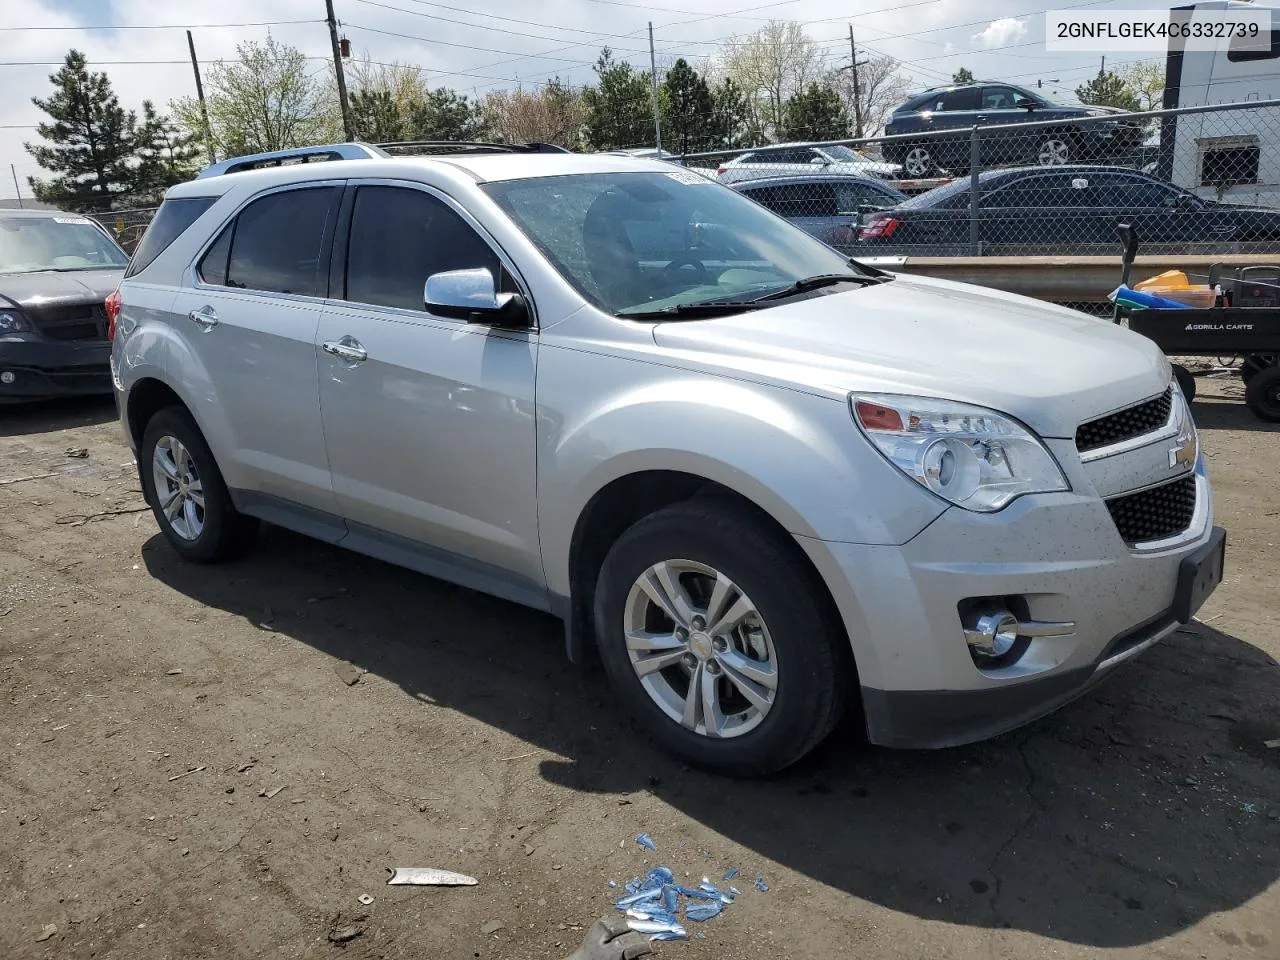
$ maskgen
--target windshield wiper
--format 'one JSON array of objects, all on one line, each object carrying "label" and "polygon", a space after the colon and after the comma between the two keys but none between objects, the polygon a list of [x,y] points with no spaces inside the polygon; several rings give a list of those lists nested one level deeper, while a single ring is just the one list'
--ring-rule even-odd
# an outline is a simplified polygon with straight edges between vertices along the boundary
[{"label": "windshield wiper", "polygon": [[667,319],[723,316],[760,308],[755,300],[714,300],[696,303],[673,305],[649,311],[621,312],[616,315],[626,319]]},{"label": "windshield wiper", "polygon": [[862,276],[850,274],[825,274],[804,278],[787,287],[753,299],[750,303],[758,303],[781,299],[824,287],[846,282],[868,285],[876,284],[883,282],[881,278],[872,276]]}]

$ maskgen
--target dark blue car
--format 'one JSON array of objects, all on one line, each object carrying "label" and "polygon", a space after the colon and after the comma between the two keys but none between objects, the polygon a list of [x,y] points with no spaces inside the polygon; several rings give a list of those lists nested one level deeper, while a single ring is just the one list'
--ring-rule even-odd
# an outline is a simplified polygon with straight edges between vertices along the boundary
[{"label": "dark blue car", "polygon": [[[904,177],[925,178],[944,168],[954,173],[966,171],[971,165],[970,131],[973,126],[991,127],[980,134],[980,162],[983,167],[995,164],[1053,166],[1121,156],[1134,152],[1145,136],[1141,125],[1125,118],[1123,111],[1108,107],[1058,104],[1042,95],[1008,83],[975,83],[940,87],[918,94],[896,109],[885,126],[885,135],[920,134],[920,139],[885,140],[881,148],[886,159],[902,165]],[[1031,130],[1000,129],[1012,124],[1060,120],[1062,125]],[[1114,115],[1114,120],[1079,121]]]},{"label": "dark blue car", "polygon": [[731,184],[731,188],[756,201],[832,247],[850,253],[856,246],[857,229],[862,219],[874,212],[895,207],[907,201],[907,195],[875,179],[854,176],[798,174],[741,181]]}]

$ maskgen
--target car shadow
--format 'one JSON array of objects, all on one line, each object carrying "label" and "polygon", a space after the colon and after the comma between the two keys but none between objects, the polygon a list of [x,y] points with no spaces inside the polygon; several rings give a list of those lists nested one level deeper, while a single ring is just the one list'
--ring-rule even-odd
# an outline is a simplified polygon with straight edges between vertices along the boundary
[{"label": "car shadow", "polygon": [[1280,843],[1276,843],[1280,766],[1263,742],[1280,731],[1277,663],[1257,648],[1202,624],[1180,631],[1067,708],[1021,731],[979,745],[936,752],[898,752],[865,747],[850,723],[796,767],[767,780],[733,782],[689,769],[661,753],[614,714],[596,667],[575,668],[564,660],[562,626],[554,618],[268,527],[255,555],[225,567],[184,565],[157,534],[142,548],[150,574],[174,590],[382,676],[430,709],[459,711],[564,758],[541,762],[541,777],[570,789],[607,795],[646,790],[713,831],[801,874],[865,900],[924,919],[983,928],[1011,928],[1097,948],[1147,945],[1255,898],[1280,877]]},{"label": "car shadow", "polygon": [[1258,418],[1243,401],[1243,388],[1224,397],[1198,397],[1191,403],[1192,414],[1197,427],[1201,429],[1219,429],[1269,433],[1280,433],[1280,423],[1267,422]]},{"label": "car shadow", "polygon": [[118,414],[112,395],[103,395],[54,399],[19,403],[0,403],[0,437],[8,437],[38,434],[101,424],[117,418]]}]

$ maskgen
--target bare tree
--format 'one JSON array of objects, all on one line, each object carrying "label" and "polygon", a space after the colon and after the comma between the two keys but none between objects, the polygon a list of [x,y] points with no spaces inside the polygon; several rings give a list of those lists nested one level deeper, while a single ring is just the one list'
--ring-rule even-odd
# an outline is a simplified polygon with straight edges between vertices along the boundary
[{"label": "bare tree", "polygon": [[1120,73],[1124,81],[1137,100],[1141,110],[1151,110],[1160,108],[1163,104],[1163,94],[1166,78],[1166,68],[1163,60],[1144,60],[1131,63]]},{"label": "bare tree", "polygon": [[745,92],[755,108],[757,124],[761,129],[775,134],[782,129],[786,102],[810,84],[819,80],[823,71],[820,53],[814,43],[804,32],[800,24],[788,21],[770,21],[746,38],[727,41],[722,54],[721,72]]},{"label": "bare tree", "polygon": [[557,78],[535,92],[520,89],[491,91],[482,103],[482,114],[487,127],[502,140],[509,143],[540,142],[551,143],[571,149],[578,146],[586,117],[581,92],[562,84]]},{"label": "bare tree", "polygon": [[[891,111],[908,97],[913,87],[912,81],[900,72],[900,62],[888,56],[871,55],[858,68],[858,98],[864,133],[872,137],[882,130],[884,123]],[[849,115],[855,115],[853,78],[846,68],[834,74],[828,81],[839,92]]]},{"label": "bare tree", "polygon": [[388,63],[373,62],[367,52],[344,65],[348,90],[388,95],[402,117],[407,117],[426,100],[429,91],[422,68],[398,62]]}]

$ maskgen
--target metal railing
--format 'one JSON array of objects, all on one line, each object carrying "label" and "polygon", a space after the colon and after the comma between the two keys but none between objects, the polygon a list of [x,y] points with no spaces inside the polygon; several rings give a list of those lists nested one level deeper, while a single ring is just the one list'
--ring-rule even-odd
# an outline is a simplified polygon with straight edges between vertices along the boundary
[{"label": "metal railing", "polygon": [[916,119],[917,131],[878,137],[687,154],[678,161],[744,193],[846,253],[864,256],[887,254],[936,256],[1109,255],[1118,252],[1115,225],[1129,221],[1139,233],[1144,253],[1280,253],[1280,98],[1156,111],[1026,120],[1033,110],[991,110],[1019,122],[949,123],[944,111]]},{"label": "metal railing", "polygon": [[159,207],[145,207],[133,209],[118,210],[101,213],[84,214],[99,223],[116,241],[131,256]]}]

